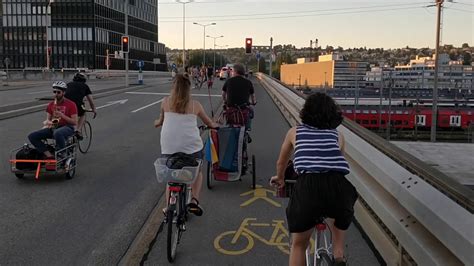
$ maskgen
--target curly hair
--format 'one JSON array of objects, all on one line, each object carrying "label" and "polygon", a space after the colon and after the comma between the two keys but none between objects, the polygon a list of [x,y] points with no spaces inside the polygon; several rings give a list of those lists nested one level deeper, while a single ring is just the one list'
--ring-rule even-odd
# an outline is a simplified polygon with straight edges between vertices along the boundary
[{"label": "curly hair", "polygon": [[300,118],[302,119],[302,123],[320,129],[334,129],[342,123],[343,119],[342,113],[340,108],[332,98],[326,94],[318,92],[309,96],[306,100],[304,105],[300,112]]}]

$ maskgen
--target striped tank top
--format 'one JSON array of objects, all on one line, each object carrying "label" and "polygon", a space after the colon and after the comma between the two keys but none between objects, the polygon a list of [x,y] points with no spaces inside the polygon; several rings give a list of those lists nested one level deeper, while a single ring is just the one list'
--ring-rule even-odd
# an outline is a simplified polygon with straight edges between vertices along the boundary
[{"label": "striped tank top", "polygon": [[305,173],[318,173],[332,171],[337,171],[346,174],[350,172],[348,164],[341,152],[338,141],[338,131],[334,129],[328,129],[320,130],[314,127],[304,124],[297,126],[294,164],[295,171],[300,174]]}]

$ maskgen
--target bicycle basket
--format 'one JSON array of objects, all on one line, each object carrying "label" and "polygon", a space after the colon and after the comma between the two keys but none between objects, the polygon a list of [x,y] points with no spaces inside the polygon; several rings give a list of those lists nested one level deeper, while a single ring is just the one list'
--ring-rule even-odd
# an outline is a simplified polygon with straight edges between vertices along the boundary
[{"label": "bicycle basket", "polygon": [[201,164],[202,164],[202,159],[196,159],[197,165],[195,166],[184,166],[180,169],[172,169],[167,166],[168,158],[158,158],[154,163],[157,181],[160,183],[165,182],[169,182],[184,183],[188,184],[193,183],[199,173]]}]

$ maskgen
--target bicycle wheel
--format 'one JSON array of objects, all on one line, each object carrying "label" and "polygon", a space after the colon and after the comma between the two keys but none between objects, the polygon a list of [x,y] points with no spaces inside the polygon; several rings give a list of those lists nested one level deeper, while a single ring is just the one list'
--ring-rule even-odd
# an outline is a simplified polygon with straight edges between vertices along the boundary
[{"label": "bicycle wheel", "polygon": [[320,251],[318,252],[319,258],[316,262],[316,266],[329,266],[333,265],[333,262],[329,255],[324,251]]},{"label": "bicycle wheel", "polygon": [[207,187],[208,189],[212,189],[213,185],[212,184],[213,175],[212,174],[212,164],[213,163],[209,162],[207,164]]},{"label": "bicycle wheel", "polygon": [[252,155],[252,188],[255,189],[256,187],[256,160],[255,155]]},{"label": "bicycle wheel", "polygon": [[81,132],[83,139],[78,141],[79,148],[80,152],[84,154],[87,153],[91,145],[92,137],[92,129],[91,124],[87,121],[86,120],[81,130]]},{"label": "bicycle wheel", "polygon": [[175,209],[175,206],[171,206],[168,208],[167,215],[167,222],[168,226],[167,239],[167,257],[169,262],[172,263],[174,260],[176,256],[176,251],[178,242],[179,230],[178,219],[177,214],[174,209]]},{"label": "bicycle wheel", "polygon": [[251,250],[254,245],[254,241],[251,235],[244,231],[241,234],[235,243],[232,242],[232,240],[237,232],[238,231],[229,231],[221,234],[215,238],[214,243],[214,248],[221,253],[227,255],[241,255]]}]

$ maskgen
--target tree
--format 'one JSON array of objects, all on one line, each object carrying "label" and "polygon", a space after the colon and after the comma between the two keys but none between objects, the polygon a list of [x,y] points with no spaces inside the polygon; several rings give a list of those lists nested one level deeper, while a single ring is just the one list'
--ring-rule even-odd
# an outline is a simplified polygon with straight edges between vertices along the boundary
[{"label": "tree", "polygon": [[467,43],[463,43],[462,46],[462,48],[469,48],[469,44]]},{"label": "tree", "polygon": [[463,53],[463,65],[471,65],[472,63],[472,57],[471,53],[470,53],[466,51],[466,52]]}]

